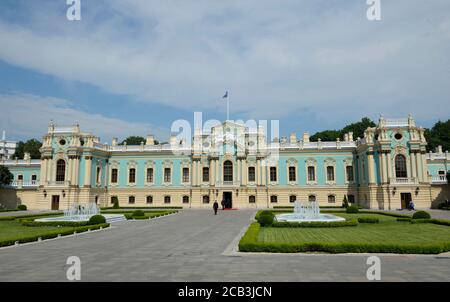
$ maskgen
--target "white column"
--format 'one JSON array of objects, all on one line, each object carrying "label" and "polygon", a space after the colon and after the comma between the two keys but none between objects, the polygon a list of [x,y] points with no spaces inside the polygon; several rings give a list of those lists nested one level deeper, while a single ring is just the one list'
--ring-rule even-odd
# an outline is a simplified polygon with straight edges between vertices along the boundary
[{"label": "white column", "polygon": [[91,178],[92,160],[92,156],[86,156],[85,159],[86,160],[85,167],[85,173],[84,186],[88,186],[87,187],[91,186]]},{"label": "white column", "polygon": [[421,153],[420,156],[422,160],[422,165],[423,177],[423,181],[426,182],[428,181],[428,177],[426,161],[426,155]]},{"label": "white column", "polygon": [[237,180],[240,185],[241,182],[241,174],[242,168],[241,159],[238,159],[237,162]]},{"label": "white column", "polygon": [[216,173],[216,183],[220,182],[219,181],[219,175],[220,177],[219,173],[220,175],[219,166],[219,162],[217,158],[215,161],[216,169],[215,167]]},{"label": "white column", "polygon": [[413,152],[411,153],[410,154],[411,173],[411,177],[416,178],[417,178],[417,173],[416,158],[416,154],[417,153]]},{"label": "white column", "polygon": [[261,160],[257,159],[256,168],[256,184],[259,185],[260,185],[260,161]]},{"label": "white column", "polygon": [[210,184],[211,186],[214,185],[215,181],[214,183],[215,177],[215,160],[210,160],[210,164],[209,167],[210,167],[209,171],[210,175],[209,176],[210,180]]},{"label": "white column", "polygon": [[73,166],[73,160],[70,156],[68,162],[67,180],[71,185],[72,174]]},{"label": "white column", "polygon": [[417,153],[416,156],[416,161],[418,177],[419,182],[423,182],[423,178],[422,165],[422,155],[421,153]]},{"label": "white column", "polygon": [[369,184],[373,184],[375,183],[374,166],[374,162],[373,155],[374,154],[370,153],[368,155],[368,180]]},{"label": "white column", "polygon": [[51,159],[49,159],[47,165],[46,178],[47,176],[47,182],[50,182],[52,178],[51,179],[52,170],[52,166],[53,160]]},{"label": "white column", "polygon": [[42,186],[44,186],[47,178],[47,174],[46,176],[47,171],[48,159],[44,158],[46,159],[41,160],[42,165],[41,167],[40,184]]},{"label": "white column", "polygon": [[392,177],[392,162],[390,153],[387,153],[386,155],[387,159],[388,179],[389,182]]},{"label": "white column", "polygon": [[79,176],[80,162],[80,158],[78,155],[77,158],[75,160],[75,169],[74,180],[73,178],[74,185],[79,185]]},{"label": "white column", "polygon": [[386,153],[383,152],[381,155],[381,169],[382,181],[383,183],[387,183],[388,182],[387,175],[387,168],[386,157]]},{"label": "white column", "polygon": [[242,185],[246,186],[247,185],[248,175],[247,176],[248,169],[246,160],[244,160],[246,159],[242,160]]}]

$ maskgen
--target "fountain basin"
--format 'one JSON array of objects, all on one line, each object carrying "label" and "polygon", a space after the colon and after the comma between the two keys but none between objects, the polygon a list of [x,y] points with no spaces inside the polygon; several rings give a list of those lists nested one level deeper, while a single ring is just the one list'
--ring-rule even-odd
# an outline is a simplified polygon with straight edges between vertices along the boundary
[{"label": "fountain basin", "polygon": [[[37,219],[34,221],[41,222],[50,222],[54,221],[63,222],[79,222],[88,221],[93,215],[76,215],[72,216],[64,216],[50,217]],[[105,217],[107,223],[122,221],[126,220],[125,216],[122,214],[100,214]]]},{"label": "fountain basin", "polygon": [[282,214],[276,215],[276,220],[280,222],[331,222],[344,221],[347,219],[340,217],[330,214],[321,214],[317,215],[314,217],[309,217],[297,214],[298,213],[290,213],[288,214]]}]

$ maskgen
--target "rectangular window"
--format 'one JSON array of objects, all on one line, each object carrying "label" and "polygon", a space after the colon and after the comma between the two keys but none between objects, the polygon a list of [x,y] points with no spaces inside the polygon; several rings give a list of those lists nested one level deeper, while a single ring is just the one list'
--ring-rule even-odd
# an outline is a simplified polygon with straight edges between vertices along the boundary
[{"label": "rectangular window", "polygon": [[272,195],[271,197],[270,195],[270,199],[271,203],[277,203],[277,196],[276,195]]},{"label": "rectangular window", "polygon": [[354,195],[348,195],[347,198],[348,196],[348,201],[350,204],[354,204],[355,203],[355,199]]},{"label": "rectangular window", "polygon": [[148,204],[152,204],[153,202],[153,197],[151,196],[147,196],[146,199],[146,203]]},{"label": "rectangular window", "polygon": [[276,182],[277,180],[277,168],[275,167],[270,167],[270,181],[272,182]]},{"label": "rectangular window", "polygon": [[183,183],[188,183],[189,181],[189,168],[183,168],[182,173],[183,171]]},{"label": "rectangular window", "polygon": [[348,182],[352,182],[354,181],[353,166],[346,166],[346,172],[347,180]]},{"label": "rectangular window", "polygon": [[129,183],[135,183],[136,181],[136,170],[135,168],[131,168],[130,170],[129,168]]},{"label": "rectangular window", "polygon": [[169,168],[165,168],[164,171],[164,182],[168,183],[171,182],[171,169]]},{"label": "rectangular window", "polygon": [[98,185],[101,181],[101,167],[97,167],[96,172],[96,182]]},{"label": "rectangular window", "polygon": [[289,198],[289,202],[292,203],[293,203],[297,200],[297,196],[295,195],[290,195]]},{"label": "rectangular window", "polygon": [[170,204],[171,202],[171,197],[169,196],[164,196],[164,203],[166,204]]},{"label": "rectangular window", "polygon": [[294,167],[289,167],[289,181],[291,182],[295,182],[296,180],[296,168]]},{"label": "rectangular window", "polygon": [[251,182],[255,182],[255,167],[249,167],[248,170],[248,181]]},{"label": "rectangular window", "polygon": [[334,173],[334,167],[332,166],[327,166],[327,181],[333,181],[335,180]]},{"label": "rectangular window", "polygon": [[23,175],[18,175],[18,179],[19,181],[23,181]]},{"label": "rectangular window", "polygon": [[118,181],[118,169],[112,169],[111,172],[111,183],[117,183]]},{"label": "rectangular window", "polygon": [[129,200],[128,198],[129,204],[135,204],[135,196],[129,196]]},{"label": "rectangular window", "polygon": [[256,197],[254,195],[250,195],[249,198],[249,203],[255,203],[256,201]]},{"label": "rectangular window", "polygon": [[31,179],[32,181],[36,181],[37,180],[37,176],[36,175],[32,175]]},{"label": "rectangular window", "polygon": [[203,171],[202,176],[203,182],[208,182],[209,180],[209,168],[207,167],[203,167]]},{"label": "rectangular window", "polygon": [[184,204],[188,204],[189,202],[189,196],[183,196],[182,201]]},{"label": "rectangular window", "polygon": [[153,174],[154,176],[153,172],[153,168],[147,168],[147,173],[146,177],[147,183],[153,183],[154,178]]},{"label": "rectangular window", "polygon": [[333,195],[328,195],[328,203],[335,203],[335,201],[336,197]]},{"label": "rectangular window", "polygon": [[313,166],[309,166],[308,169],[308,181],[315,181],[315,167]]},{"label": "rectangular window", "polygon": [[211,201],[210,200],[208,195],[204,195],[203,198],[203,204],[207,204]]}]

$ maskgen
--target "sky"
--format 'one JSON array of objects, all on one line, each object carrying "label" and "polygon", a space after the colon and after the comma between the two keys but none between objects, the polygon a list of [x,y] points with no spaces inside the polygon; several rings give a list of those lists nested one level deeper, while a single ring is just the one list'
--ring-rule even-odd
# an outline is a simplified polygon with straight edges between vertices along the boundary
[{"label": "sky", "polygon": [[81,0],[81,21],[68,21],[66,0],[1,0],[0,5],[0,130],[6,130],[8,139],[19,140],[44,136],[50,120],[63,126],[80,123],[82,130],[92,132],[106,142],[115,137],[122,139],[128,136],[153,134],[162,141],[167,141],[172,123],[178,119],[193,120],[194,111],[203,112],[203,119],[226,120],[226,105],[221,96],[229,91],[230,119],[279,120],[280,134],[288,136],[290,132],[314,132],[327,129],[338,129],[365,116],[377,121],[380,115],[393,118],[404,117],[411,113],[422,127],[430,127],[438,120],[448,120],[450,114],[450,0],[381,0],[381,21],[369,21],[365,13],[369,7],[365,0],[170,0]]}]

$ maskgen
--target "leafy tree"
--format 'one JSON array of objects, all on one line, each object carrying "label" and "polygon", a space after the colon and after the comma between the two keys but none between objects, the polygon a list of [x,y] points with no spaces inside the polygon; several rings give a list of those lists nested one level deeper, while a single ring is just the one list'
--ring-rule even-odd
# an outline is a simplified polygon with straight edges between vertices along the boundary
[{"label": "leafy tree", "polygon": [[445,122],[438,121],[431,129],[425,129],[425,137],[428,143],[427,147],[428,151],[434,151],[437,146],[441,145],[444,152],[446,150],[450,151],[450,119]]},{"label": "leafy tree", "polygon": [[313,135],[310,137],[310,141],[318,141],[319,137],[322,141],[336,141],[338,137],[339,139],[341,136],[341,131],[335,130],[327,130],[319,132],[318,132]]},{"label": "leafy tree", "polygon": [[120,145],[124,145],[126,141],[127,146],[128,145],[140,145],[143,141],[145,144],[146,140],[144,137],[138,136],[129,136],[123,141],[122,142]]},{"label": "leafy tree", "polygon": [[12,182],[13,178],[13,175],[6,166],[0,166],[0,185],[8,185]]},{"label": "leafy tree", "polygon": [[367,117],[363,117],[360,122],[353,123],[344,127],[341,131],[341,135],[342,135],[349,132],[353,132],[353,135],[354,139],[361,137],[361,139],[364,135],[364,131],[368,128],[377,126],[376,125],[374,121]]},{"label": "leafy tree", "polygon": [[317,141],[319,137],[323,141],[334,141],[338,138],[343,139],[344,134],[349,132],[353,132],[354,140],[358,137],[363,137],[365,130],[370,127],[374,127],[377,125],[369,118],[364,116],[361,121],[350,124],[346,126],[340,130],[327,130],[316,133],[310,137],[310,141]]},{"label": "leafy tree", "polygon": [[26,152],[30,153],[31,159],[40,159],[41,157],[40,150],[39,150],[42,146],[41,142],[35,139],[31,139],[25,142],[21,141],[18,142],[14,155],[13,153],[13,158],[16,158],[23,159]]}]

